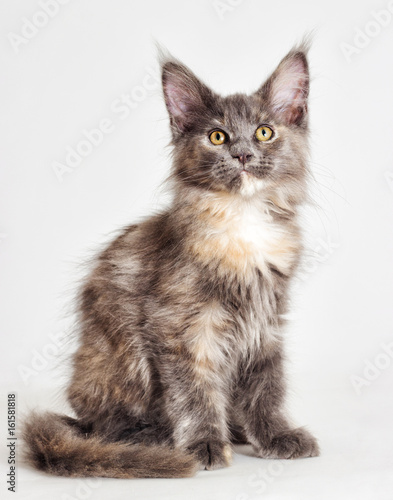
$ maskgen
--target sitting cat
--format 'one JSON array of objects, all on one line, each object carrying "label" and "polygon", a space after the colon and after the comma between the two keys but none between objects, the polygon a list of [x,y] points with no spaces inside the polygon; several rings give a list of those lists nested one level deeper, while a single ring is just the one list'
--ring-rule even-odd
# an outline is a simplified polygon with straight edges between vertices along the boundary
[{"label": "sitting cat", "polygon": [[193,475],[198,468],[213,469],[230,465],[232,442],[250,443],[259,457],[286,459],[319,455],[317,442],[305,428],[292,428],[283,409],[285,391],[282,330],[287,304],[288,286],[296,270],[302,247],[298,218],[299,206],[306,201],[309,73],[305,46],[294,48],[262,86],[252,95],[236,94],[224,98],[214,93],[185,66],[169,56],[162,60],[162,84],[172,132],[173,162],[171,177],[174,198],[169,209],[128,228],[100,254],[81,291],[79,304],[80,342],[73,360],[73,373],[67,396],[77,418],[50,414],[32,414],[25,425],[24,436],[29,461],[38,469],[64,476],[149,477],[180,477]]}]

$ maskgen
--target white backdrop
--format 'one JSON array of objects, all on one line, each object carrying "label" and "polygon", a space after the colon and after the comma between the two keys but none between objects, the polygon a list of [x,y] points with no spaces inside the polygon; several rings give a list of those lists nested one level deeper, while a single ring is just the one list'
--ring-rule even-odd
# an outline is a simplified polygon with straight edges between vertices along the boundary
[{"label": "white backdrop", "polygon": [[59,388],[64,384],[65,364],[59,362],[67,351],[62,335],[73,324],[69,312],[72,296],[82,273],[81,265],[123,226],[158,209],[166,199],[161,185],[169,169],[169,126],[158,83],[155,40],[167,47],[218,92],[254,91],[296,41],[312,29],[315,33],[310,58],[312,85],[310,105],[315,204],[305,210],[304,222],[309,247],[296,288],[287,332],[290,381],[290,406],[298,424],[307,424],[321,441],[321,458],[290,462],[261,460],[239,453],[230,469],[201,473],[192,480],[84,481],[45,477],[19,464],[17,492],[20,498],[122,498],[126,494],[133,498],[206,498],[242,500],[261,498],[305,499],[392,498],[393,484],[392,424],[393,340],[392,309],[393,287],[393,92],[393,1],[379,0],[325,2],[312,0],[265,2],[259,0],[143,1],[111,0],[2,0],[0,51],[2,60],[0,141],[1,145],[0,195],[1,340],[2,475],[0,490],[6,491],[7,458],[5,413],[7,393],[17,391],[19,415],[33,405],[63,409]]}]

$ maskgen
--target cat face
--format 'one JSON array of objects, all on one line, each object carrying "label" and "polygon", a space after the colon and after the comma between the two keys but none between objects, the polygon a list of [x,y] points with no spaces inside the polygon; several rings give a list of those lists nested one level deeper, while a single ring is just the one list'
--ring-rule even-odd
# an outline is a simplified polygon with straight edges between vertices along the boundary
[{"label": "cat face", "polygon": [[174,174],[180,182],[206,190],[223,191],[249,196],[278,187],[288,190],[295,180],[298,186],[304,181],[306,172],[305,159],[307,148],[307,102],[309,83],[308,66],[304,51],[294,49],[283,60],[268,80],[252,95],[239,94],[223,97],[216,94],[204,84],[184,65],[174,60],[163,62],[162,77],[165,100],[170,117],[174,148]]}]

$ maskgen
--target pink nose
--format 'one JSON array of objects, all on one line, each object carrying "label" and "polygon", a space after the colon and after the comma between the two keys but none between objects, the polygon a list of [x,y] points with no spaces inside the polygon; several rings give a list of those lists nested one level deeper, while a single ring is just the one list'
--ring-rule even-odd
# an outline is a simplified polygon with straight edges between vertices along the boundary
[{"label": "pink nose", "polygon": [[236,157],[243,166],[246,165],[244,164],[250,161],[253,155],[251,154],[242,153],[239,155],[234,156],[235,159]]}]

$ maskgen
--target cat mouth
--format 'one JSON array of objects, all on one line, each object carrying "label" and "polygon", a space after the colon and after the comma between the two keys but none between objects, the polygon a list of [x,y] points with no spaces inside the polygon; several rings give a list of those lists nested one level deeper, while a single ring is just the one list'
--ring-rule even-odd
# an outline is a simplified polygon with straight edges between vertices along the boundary
[{"label": "cat mouth", "polygon": [[240,173],[240,176],[243,177],[255,177],[255,174],[251,172],[251,171],[244,168],[243,168]]},{"label": "cat mouth", "polygon": [[269,175],[272,169],[270,165],[265,165],[261,166],[257,166],[257,167],[252,166],[248,168],[243,167],[238,174],[240,178],[252,178],[259,179],[264,178]]},{"label": "cat mouth", "polygon": [[242,175],[253,175],[250,171],[244,168],[243,168],[240,173]]}]

